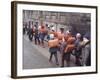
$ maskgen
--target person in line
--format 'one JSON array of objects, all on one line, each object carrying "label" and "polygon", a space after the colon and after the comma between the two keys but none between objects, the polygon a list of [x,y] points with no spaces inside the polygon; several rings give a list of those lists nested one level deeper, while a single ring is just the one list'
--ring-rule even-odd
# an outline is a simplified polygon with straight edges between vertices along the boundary
[{"label": "person in line", "polygon": [[90,66],[91,64],[91,53],[90,40],[90,35],[89,34],[85,34],[83,38],[83,49],[82,58],[83,64],[81,65],[86,66]]},{"label": "person in line", "polygon": [[33,25],[35,26],[34,29],[34,38],[36,46],[38,43],[40,46],[39,34],[38,26],[37,25]]},{"label": "person in line", "polygon": [[40,43],[44,48],[45,46],[44,45],[44,41],[46,34],[46,28],[42,25],[40,29],[39,30],[40,34],[39,32]]},{"label": "person in line", "polygon": [[28,31],[28,26],[26,22],[25,24],[25,33],[29,32]]},{"label": "person in line", "polygon": [[25,30],[25,25],[23,23],[23,34],[24,36],[26,31]]},{"label": "person in line", "polygon": [[76,35],[75,48],[75,57],[76,59],[75,63],[77,66],[81,66],[80,57],[82,53],[82,44],[81,46],[82,41],[82,37],[80,33],[77,33]]},{"label": "person in line", "polygon": [[64,28],[60,28],[60,32],[57,32],[57,36],[60,41],[62,41],[64,37]]},{"label": "person in line", "polygon": [[33,30],[34,29],[30,28],[29,35],[29,40],[32,41],[33,39]]},{"label": "person in line", "polygon": [[59,65],[57,54],[58,48],[58,39],[53,37],[55,36],[52,34],[50,36],[50,40],[48,42],[50,55],[49,62],[52,62],[52,56],[54,55],[56,63],[56,65]]},{"label": "person in line", "polygon": [[48,31],[48,40],[50,40],[50,34],[53,34],[55,38],[56,36],[57,38],[57,33],[54,29],[50,29],[52,30]]},{"label": "person in line", "polygon": [[55,34],[59,41],[59,45],[60,45],[58,49],[58,50],[61,54],[61,45],[63,44],[64,40],[64,28],[60,28],[60,31],[59,32],[55,32],[57,33]]},{"label": "person in line", "polygon": [[29,40],[32,41],[33,39],[33,25],[30,21],[29,23]]},{"label": "person in line", "polygon": [[75,38],[73,37],[68,37],[68,40],[65,36],[65,44],[63,45],[62,56],[61,63],[61,67],[64,67],[64,62],[65,60],[68,68],[70,65],[70,56],[72,52],[75,48],[74,41],[75,43]]}]

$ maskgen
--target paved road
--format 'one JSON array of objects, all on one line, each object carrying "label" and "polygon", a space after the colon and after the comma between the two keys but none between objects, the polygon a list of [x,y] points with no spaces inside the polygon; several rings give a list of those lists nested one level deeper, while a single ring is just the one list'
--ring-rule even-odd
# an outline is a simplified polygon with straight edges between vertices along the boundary
[{"label": "paved road", "polygon": [[[23,36],[23,69],[34,69],[38,68],[36,69],[43,68],[53,68],[57,67],[56,68],[61,66],[59,65],[57,65],[55,64],[55,60],[53,56],[53,60],[51,64],[49,61],[49,57],[50,55],[47,45],[46,41],[45,44],[46,47],[44,49],[43,47],[39,45],[35,45],[34,42],[30,42],[27,36],[25,36],[27,35]],[[75,63],[75,57],[71,55],[71,66],[75,66],[74,61]],[[58,53],[59,64],[61,63],[60,53]]]}]

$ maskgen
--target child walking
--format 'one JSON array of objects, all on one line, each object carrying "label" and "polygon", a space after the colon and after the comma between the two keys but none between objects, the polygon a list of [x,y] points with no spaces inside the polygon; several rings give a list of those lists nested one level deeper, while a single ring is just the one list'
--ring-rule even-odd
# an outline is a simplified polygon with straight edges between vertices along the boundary
[{"label": "child walking", "polygon": [[53,34],[52,37],[50,35],[50,40],[48,42],[50,55],[49,61],[51,62],[52,60],[52,56],[54,55],[56,63],[56,65],[59,65],[58,60],[57,54],[58,48],[58,39],[54,38]]}]

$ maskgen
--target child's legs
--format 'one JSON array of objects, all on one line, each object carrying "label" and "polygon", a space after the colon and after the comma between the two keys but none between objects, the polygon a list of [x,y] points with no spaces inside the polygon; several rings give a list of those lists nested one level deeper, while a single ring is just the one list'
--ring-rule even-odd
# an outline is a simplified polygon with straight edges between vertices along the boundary
[{"label": "child's legs", "polygon": [[55,60],[57,64],[58,62],[57,52],[54,52]]},{"label": "child's legs", "polygon": [[52,59],[53,53],[51,51],[49,61],[53,60]]}]

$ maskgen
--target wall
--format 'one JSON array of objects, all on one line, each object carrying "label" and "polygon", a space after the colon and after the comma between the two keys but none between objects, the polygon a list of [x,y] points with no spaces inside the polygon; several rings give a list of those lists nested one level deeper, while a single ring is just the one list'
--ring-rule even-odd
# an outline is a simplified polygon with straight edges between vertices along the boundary
[{"label": "wall", "polygon": [[[11,0],[0,0],[0,80],[14,80],[10,78],[11,64],[11,7],[10,9],[11,5]],[[100,80],[100,70],[99,68],[99,72],[98,74],[84,75],[67,76],[57,77],[53,77],[47,78],[49,77],[41,78],[33,78],[35,79],[31,78],[33,79],[30,78],[25,80],[56,80],[54,79],[61,80],[87,80],[85,79],[90,80]],[[45,2],[49,2],[54,3],[52,2],[58,3],[75,4],[86,5],[84,4],[89,5],[98,5],[99,7],[99,9],[98,14],[100,14],[100,6],[99,6],[100,0],[32,0],[30,1]],[[98,51],[98,67],[100,67],[100,55]],[[100,42],[98,42],[98,47],[100,47]],[[100,16],[98,16],[99,21],[97,22],[100,22]],[[98,37],[98,41],[100,41],[100,37]],[[100,28],[100,27],[98,27],[98,31]],[[100,34],[99,30],[98,33],[99,34]],[[100,24],[97,25],[100,26]],[[23,78],[22,80],[24,80]]]}]

